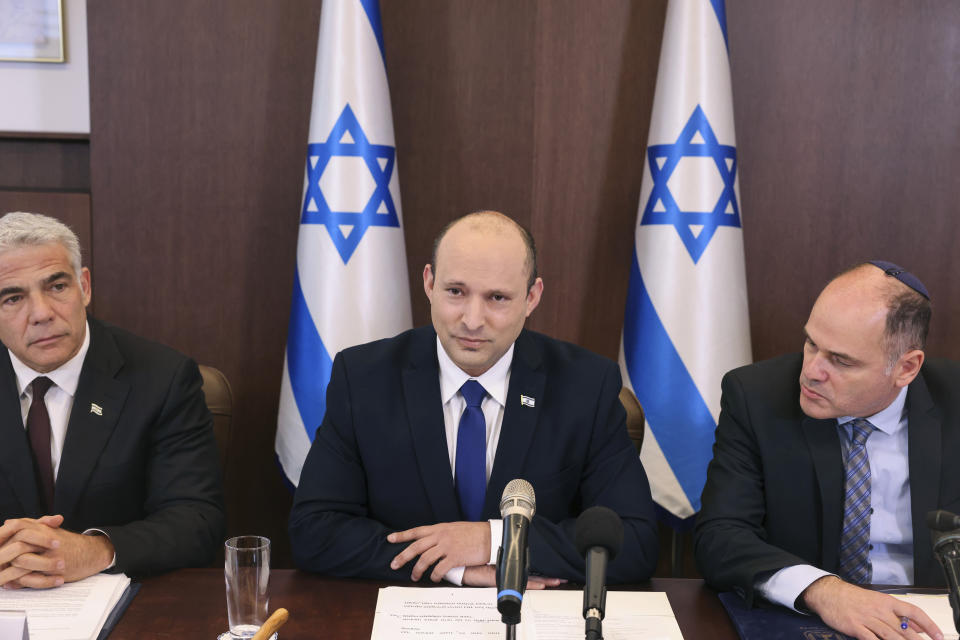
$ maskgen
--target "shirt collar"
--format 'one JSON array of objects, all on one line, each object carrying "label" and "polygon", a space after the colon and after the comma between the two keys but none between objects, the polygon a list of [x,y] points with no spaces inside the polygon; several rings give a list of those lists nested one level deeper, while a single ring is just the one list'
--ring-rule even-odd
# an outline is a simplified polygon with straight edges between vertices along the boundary
[{"label": "shirt collar", "polygon": [[459,392],[461,386],[469,379],[474,378],[483,386],[487,393],[502,406],[505,406],[510,369],[515,346],[512,344],[503,356],[491,367],[478,377],[470,376],[454,363],[443,347],[438,336],[437,341],[437,350],[440,372],[440,386],[442,403],[446,404],[451,398]]},{"label": "shirt collar", "polygon": [[[889,435],[898,431],[902,424],[902,420],[905,410],[905,405],[908,386],[904,386],[890,405],[878,412],[866,418],[871,424],[879,430]],[[843,416],[838,419],[838,424],[843,425],[847,422],[855,419],[855,416]]]},{"label": "shirt collar", "polygon": [[85,322],[85,335],[80,350],[69,360],[55,370],[45,373],[37,372],[21,361],[12,351],[8,350],[13,368],[17,378],[19,396],[22,396],[26,389],[37,376],[44,376],[52,380],[54,384],[72,397],[75,396],[83,363],[90,344],[90,335],[89,324]]}]

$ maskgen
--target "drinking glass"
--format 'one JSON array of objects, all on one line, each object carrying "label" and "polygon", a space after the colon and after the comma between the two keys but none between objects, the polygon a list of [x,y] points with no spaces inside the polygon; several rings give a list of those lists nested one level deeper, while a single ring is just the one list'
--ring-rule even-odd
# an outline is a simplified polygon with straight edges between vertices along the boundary
[{"label": "drinking glass", "polygon": [[270,558],[270,539],[260,536],[239,536],[228,539],[225,543],[225,561],[224,568],[229,629],[230,636],[233,640],[248,639],[252,637],[268,617],[268,589]]}]

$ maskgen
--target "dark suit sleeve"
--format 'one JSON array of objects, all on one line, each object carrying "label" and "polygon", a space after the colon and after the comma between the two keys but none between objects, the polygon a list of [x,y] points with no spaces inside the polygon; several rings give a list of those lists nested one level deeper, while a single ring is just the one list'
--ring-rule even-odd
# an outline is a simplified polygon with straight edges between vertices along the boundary
[{"label": "dark suit sleeve", "polygon": [[768,543],[765,529],[766,507],[763,473],[763,464],[750,414],[750,407],[742,385],[735,372],[726,374],[722,382],[721,410],[714,446],[694,535],[694,552],[698,569],[710,585],[719,590],[737,589],[752,603],[754,582],[783,568],[808,562],[784,550]]},{"label": "dark suit sleeve", "polygon": [[[127,573],[150,574],[188,566],[204,566],[212,561],[222,541],[224,522],[223,502],[217,452],[211,415],[207,408],[201,388],[202,382],[197,365],[185,357],[169,383],[161,409],[145,436],[148,440],[143,458],[147,467],[143,518],[123,525],[98,527],[110,537],[116,552],[116,569]],[[124,428],[122,418],[118,429]]]},{"label": "dark suit sleeve", "polygon": [[619,393],[622,385],[619,370],[612,362],[604,371],[593,424],[583,428],[592,428],[592,435],[579,484],[575,513],[555,523],[543,515],[535,515],[529,535],[531,570],[542,575],[583,581],[585,565],[574,544],[574,532],[576,517],[581,511],[596,505],[608,507],[620,515],[624,528],[624,539],[619,553],[609,565],[607,579],[609,583],[627,583],[647,580],[656,568],[658,545],[655,516],[648,482],[635,448],[627,435],[625,410],[619,400]]},{"label": "dark suit sleeve", "polygon": [[390,570],[389,563],[408,545],[387,543],[386,536],[392,531],[368,515],[366,480],[363,465],[357,445],[349,399],[349,384],[342,354],[338,354],[335,359],[327,392],[326,412],[304,464],[289,519],[289,531],[294,561],[299,568],[328,575],[409,581],[409,567],[400,571]]}]

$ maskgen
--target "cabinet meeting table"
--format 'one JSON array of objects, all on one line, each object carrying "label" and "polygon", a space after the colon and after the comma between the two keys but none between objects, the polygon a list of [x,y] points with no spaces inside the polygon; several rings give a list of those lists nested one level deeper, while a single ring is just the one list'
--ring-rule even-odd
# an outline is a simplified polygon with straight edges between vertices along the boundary
[{"label": "cabinet meeting table", "polygon": [[[144,638],[175,638],[179,640],[214,640],[227,626],[223,569],[184,569],[165,575],[141,579],[142,587],[110,635],[108,640],[140,640]],[[311,639],[320,637],[347,640],[369,640],[379,588],[389,584],[373,581],[324,577],[293,570],[273,570],[270,576],[270,609],[288,608],[291,620],[279,631],[281,640]],[[666,592],[685,639],[736,640],[737,635],[714,591],[705,586],[701,580],[655,578],[650,581],[627,589]]]}]

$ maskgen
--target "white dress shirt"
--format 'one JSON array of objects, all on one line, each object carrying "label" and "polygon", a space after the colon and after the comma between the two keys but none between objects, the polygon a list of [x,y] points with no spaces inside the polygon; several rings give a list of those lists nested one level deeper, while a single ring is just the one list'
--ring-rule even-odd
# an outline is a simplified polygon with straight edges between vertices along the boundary
[{"label": "white dress shirt", "polygon": [[47,373],[40,373],[32,369],[20,360],[12,351],[8,351],[17,380],[22,419],[26,430],[26,420],[32,400],[33,391],[30,385],[36,377],[45,376],[53,382],[44,397],[51,424],[51,460],[55,480],[58,474],[67,428],[82,366],[90,344],[90,332],[87,324],[83,342],[79,351],[68,361],[56,369]]},{"label": "white dress shirt", "polygon": [[[870,561],[872,565],[872,582],[876,584],[909,584],[913,583],[912,522],[909,478],[907,412],[905,406],[907,387],[904,387],[888,407],[867,418],[876,428],[867,440],[866,447],[871,473]],[[767,600],[792,608],[803,591],[816,580],[831,573],[810,565],[796,565],[779,570],[766,580],[758,581],[756,587]],[[845,416],[837,419],[839,436],[844,457],[849,449],[852,427],[849,423],[855,417]]]},{"label": "white dress shirt", "polygon": [[[79,351],[68,361],[56,369],[47,373],[37,372],[21,361],[12,351],[8,351],[17,380],[22,419],[26,430],[26,420],[32,400],[32,391],[31,384],[36,377],[45,376],[53,382],[45,394],[44,398],[51,424],[51,459],[55,481],[57,477],[70,416],[84,360],[89,348],[90,340],[89,324],[86,322],[84,340]],[[103,535],[109,538],[104,531],[92,528],[81,532],[85,535]],[[111,568],[115,565],[116,553],[107,569]]]},{"label": "white dress shirt", "polygon": [[[455,478],[456,449],[460,418],[467,405],[459,390],[468,379],[475,379],[482,385],[487,394],[481,404],[486,424],[486,479],[489,481],[494,462],[500,435],[510,376],[510,371],[514,350],[513,344],[496,363],[479,377],[474,378],[458,367],[447,354],[438,337],[437,344],[441,397],[447,446],[452,477]],[[502,519],[488,520],[491,531],[489,564],[495,563],[502,535]],[[455,567],[447,572],[443,578],[454,584],[461,585],[465,567]]]}]

